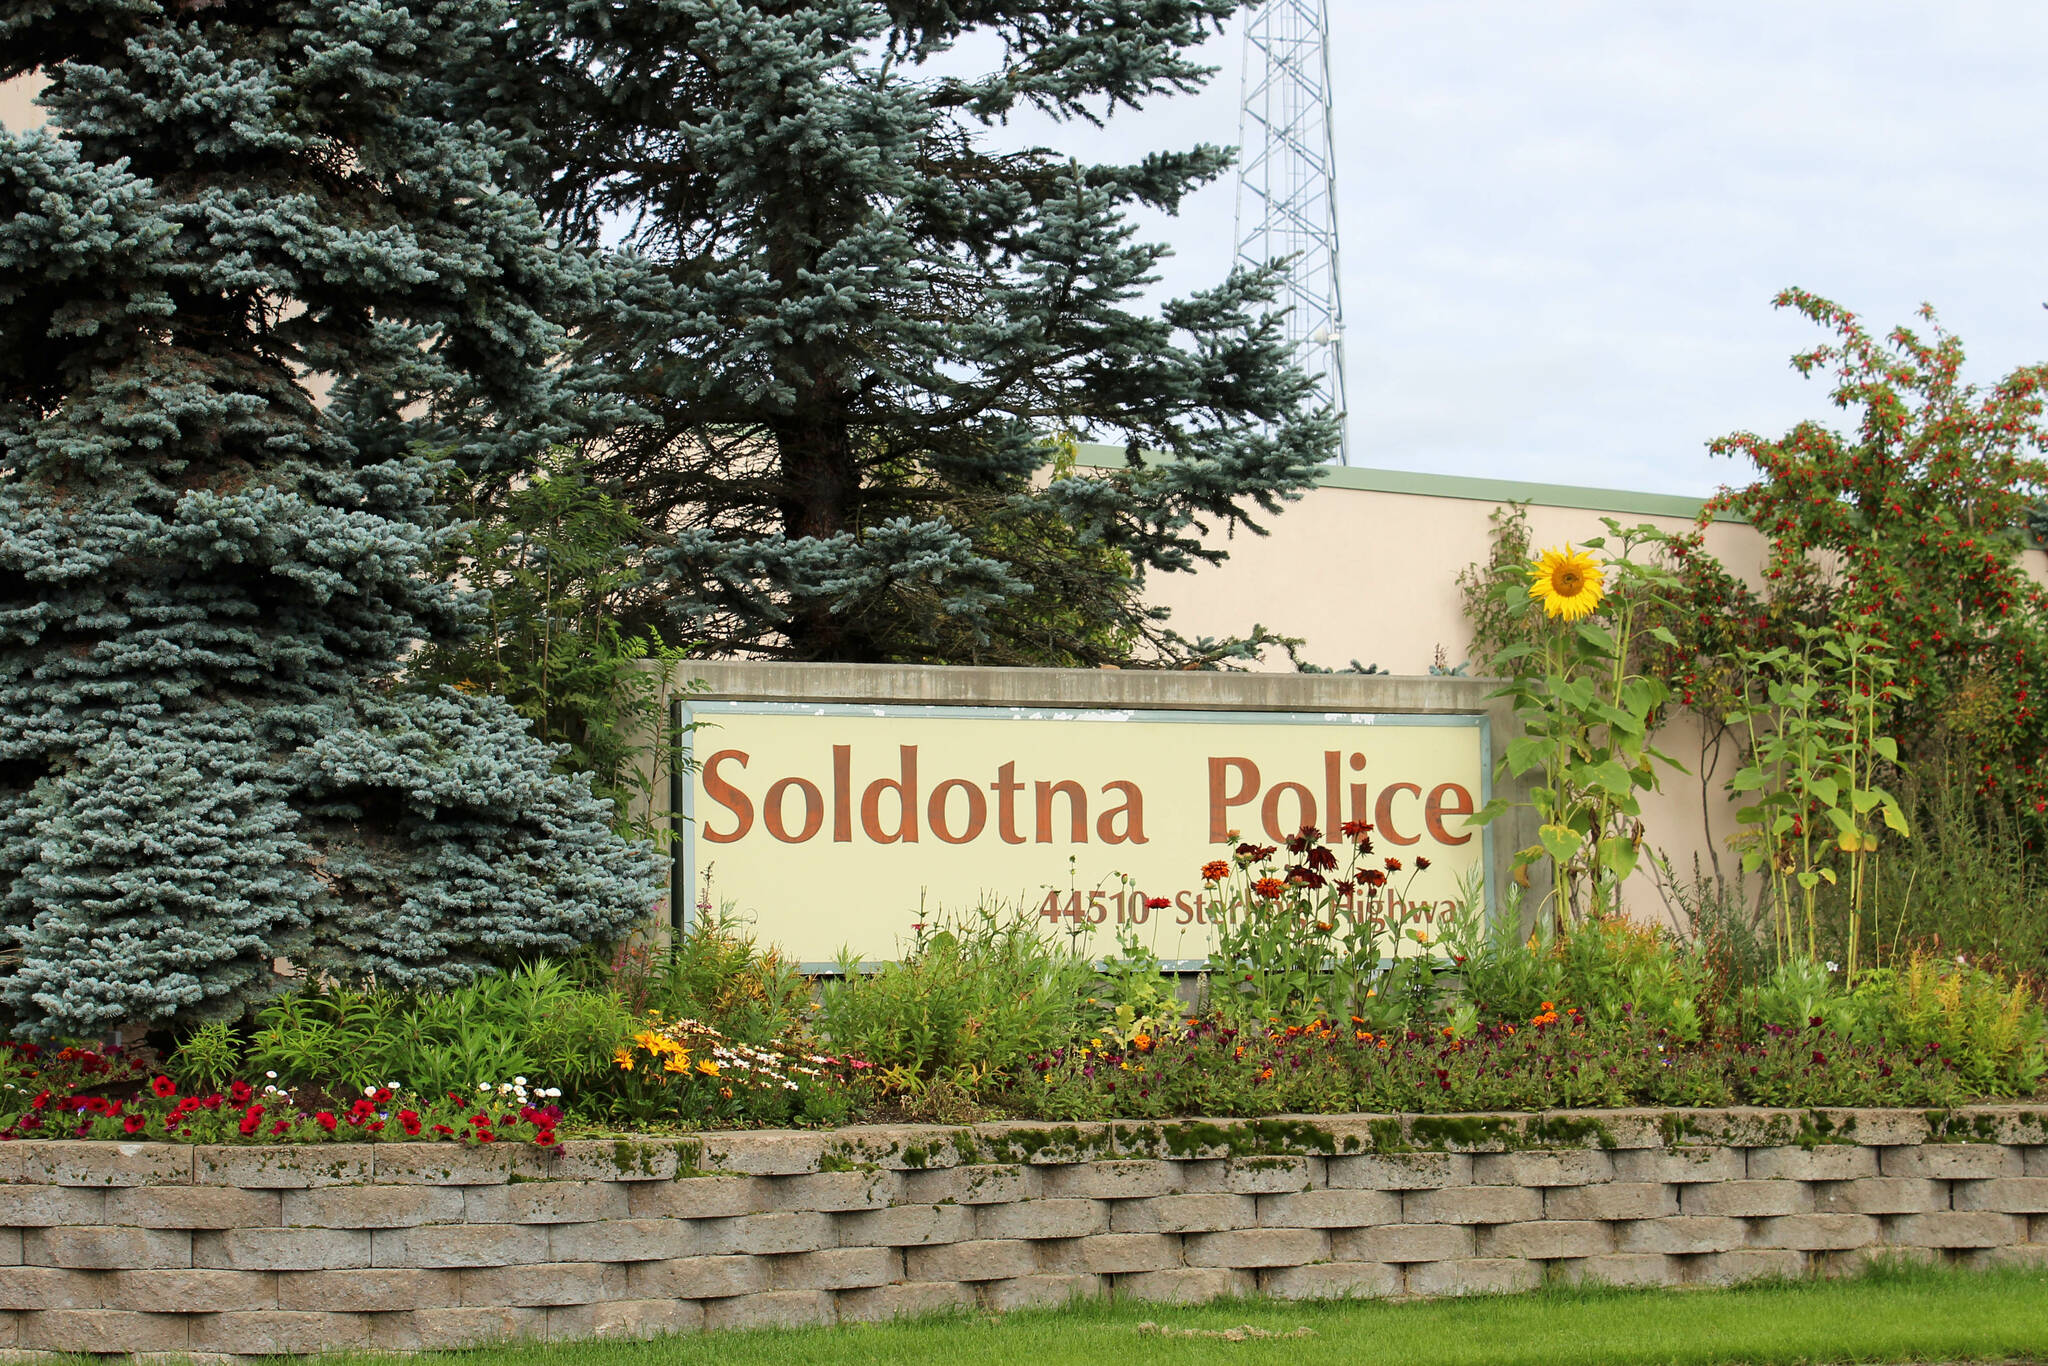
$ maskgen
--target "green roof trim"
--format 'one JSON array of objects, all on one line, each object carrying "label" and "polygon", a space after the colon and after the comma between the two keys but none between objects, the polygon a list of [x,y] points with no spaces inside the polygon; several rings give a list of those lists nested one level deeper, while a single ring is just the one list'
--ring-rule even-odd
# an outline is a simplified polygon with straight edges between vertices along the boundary
[{"label": "green roof trim", "polygon": [[[1683,496],[1538,483],[1515,480],[1326,465],[1321,474],[1321,482],[1329,486],[1367,491],[1469,500],[1490,503],[1525,503],[1537,506],[1572,508],[1630,515],[1697,519],[1706,500]],[[1084,442],[1077,447],[1077,462],[1093,467],[1121,466],[1124,462],[1124,448]],[[1744,519],[1732,513],[1719,513],[1714,520],[1738,523]]]}]

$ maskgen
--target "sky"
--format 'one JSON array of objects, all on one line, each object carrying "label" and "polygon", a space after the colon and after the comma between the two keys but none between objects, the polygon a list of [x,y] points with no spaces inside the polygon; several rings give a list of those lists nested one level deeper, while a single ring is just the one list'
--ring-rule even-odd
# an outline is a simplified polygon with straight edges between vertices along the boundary
[{"label": "sky", "polygon": [[[1800,380],[1788,360],[1823,334],[1770,300],[1794,284],[1840,302],[1882,332],[1928,301],[1969,350],[1966,376],[1987,385],[2017,366],[2048,360],[2048,138],[2048,7],[2035,0],[1625,2],[1621,0],[1329,0],[1352,465],[1695,495],[1747,480],[1749,468],[1706,452],[1711,438],[1742,429],[1775,436],[1803,418],[1840,419],[1819,380]],[[1235,25],[1204,49],[1219,73],[1201,93],[1159,101],[1098,131],[1020,120],[1003,135],[1106,161],[1197,141],[1237,144],[1243,40]],[[1178,216],[1143,215],[1146,233],[1176,249],[1159,289],[1177,293],[1215,283],[1232,260],[1235,175],[1188,199]]]}]

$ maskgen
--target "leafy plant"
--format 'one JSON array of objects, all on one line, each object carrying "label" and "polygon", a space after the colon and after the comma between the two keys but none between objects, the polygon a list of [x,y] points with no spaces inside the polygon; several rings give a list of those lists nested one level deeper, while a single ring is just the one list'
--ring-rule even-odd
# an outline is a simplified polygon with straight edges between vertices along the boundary
[{"label": "leafy plant", "polygon": [[1748,827],[1740,837],[1744,873],[1766,873],[1781,956],[1793,951],[1796,907],[1804,924],[1806,957],[1814,958],[1822,950],[1818,911],[1821,885],[1838,885],[1837,865],[1847,865],[1845,952],[1851,981],[1869,907],[1879,824],[1904,837],[1910,832],[1896,797],[1876,780],[1881,767],[1896,770],[1900,756],[1894,739],[1877,731],[1880,710],[1904,695],[1894,682],[1895,661],[1879,639],[1859,632],[1799,627],[1800,648],[1738,653],[1754,690],[1727,720],[1745,730],[1748,760],[1730,780],[1731,791],[1753,797],[1737,814]]},{"label": "leafy plant", "polygon": [[[1519,595],[1525,614],[1537,611],[1526,599],[1539,598],[1546,625],[1533,640],[1510,644],[1495,657],[1493,670],[1508,680],[1494,695],[1509,697],[1523,733],[1510,741],[1499,766],[1505,775],[1537,775],[1528,793],[1539,823],[1538,842],[1514,853],[1514,870],[1548,859],[1553,876],[1546,898],[1552,921],[1561,928],[1576,919],[1620,911],[1619,887],[1636,866],[1642,842],[1640,793],[1657,789],[1656,761],[1680,767],[1649,743],[1655,718],[1670,694],[1666,683],[1639,668],[1637,630],[1662,643],[1677,642],[1664,625],[1642,626],[1643,617],[1672,579],[1668,571],[1632,558],[1639,546],[1665,544],[1666,536],[1649,525],[1623,530],[1614,519],[1605,519],[1616,554],[1602,564],[1583,552],[1607,549],[1608,537],[1590,538],[1581,550],[1549,551],[1525,572],[1530,583],[1500,585],[1502,596]],[[1472,825],[1486,825],[1510,808],[1501,796],[1472,818]]]},{"label": "leafy plant", "polygon": [[192,1029],[174,1051],[169,1061],[169,1073],[192,1088],[218,1091],[226,1087],[242,1069],[242,1048],[234,1028],[226,1021],[209,1021]]},{"label": "leafy plant", "polygon": [[2048,1071],[2048,1022],[2024,982],[2009,982],[1965,962],[1945,960],[1922,949],[1895,968],[1871,971],[1858,985],[1855,995],[1863,1035],[1889,1047],[1937,1051],[1956,1071],[1973,1095],[2031,1095]]}]

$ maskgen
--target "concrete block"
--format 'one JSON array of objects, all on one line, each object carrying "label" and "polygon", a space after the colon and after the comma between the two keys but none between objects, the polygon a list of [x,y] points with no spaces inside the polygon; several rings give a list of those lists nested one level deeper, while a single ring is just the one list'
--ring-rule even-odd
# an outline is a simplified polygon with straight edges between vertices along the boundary
[{"label": "concrete block", "polygon": [[326,1310],[365,1313],[388,1313],[424,1308],[454,1307],[460,1305],[460,1271],[405,1268],[373,1268],[323,1271],[285,1271],[277,1273],[276,1307],[289,1310]]},{"label": "concrete block", "polygon": [[1301,1192],[1327,1184],[1327,1163],[1323,1157],[1289,1157],[1243,1158],[1225,1161],[1221,1174],[1221,1190],[1225,1193],[1261,1195]]},{"label": "concrete block", "polygon": [[1852,1139],[1859,1145],[1877,1147],[1921,1144],[1931,1135],[1926,1111],[1895,1108],[1828,1108],[1811,1113],[1818,1121],[1832,1125],[1834,1133]]},{"label": "concrete block", "polygon": [[638,1262],[690,1257],[706,1250],[705,1225],[696,1221],[667,1219],[623,1219],[583,1224],[554,1224],[534,1227],[545,1230],[547,1256],[538,1260],[573,1262],[582,1261]]},{"label": "concrete block", "polygon": [[260,1356],[310,1354],[372,1347],[374,1319],[369,1316],[342,1312],[259,1310],[194,1314],[189,1323],[188,1349],[195,1352]]},{"label": "concrete block", "polygon": [[104,1274],[101,1284],[101,1303],[105,1308],[164,1313],[215,1313],[268,1310],[277,1307],[277,1272],[210,1269],[115,1270]]},{"label": "concrete block", "polygon": [[1796,1147],[1759,1148],[1747,1151],[1747,1178],[1754,1180],[1839,1181],[1880,1176],[1878,1149],[1842,1144],[1827,1144],[1808,1149]]},{"label": "concrete block", "polygon": [[942,1246],[905,1248],[906,1279],[913,1281],[980,1281],[1005,1279],[1035,1274],[1038,1269],[1038,1257],[1033,1244],[1024,1240],[976,1240]]},{"label": "concrete block", "polygon": [[1325,1230],[1305,1228],[1260,1228],[1244,1230],[1186,1234],[1183,1240],[1183,1259],[1189,1267],[1257,1268],[1300,1265],[1330,1257],[1330,1236]]},{"label": "concrete block", "polygon": [[704,1319],[704,1308],[693,1301],[665,1300],[624,1300],[596,1303],[586,1306],[587,1316],[579,1315],[572,1329],[565,1311],[551,1310],[548,1319],[548,1338],[551,1343],[583,1337],[612,1340],[640,1340],[701,1330]]},{"label": "concrete block", "polygon": [[1215,1194],[1163,1195],[1149,1199],[1113,1202],[1109,1207],[1110,1231],[1167,1233],[1216,1231],[1254,1227],[1257,1222],[1257,1198],[1246,1195]]},{"label": "concrete block", "polygon": [[1547,1268],[1549,1279],[1568,1284],[1593,1283],[1624,1287],[1646,1287],[1676,1284],[1680,1278],[1665,1255],[1646,1253],[1616,1253],[1553,1261]]},{"label": "concrete block", "polygon": [[1743,1149],[1717,1146],[1687,1146],[1667,1149],[1624,1150],[1612,1154],[1615,1180],[1625,1182],[1685,1184],[1746,1179],[1746,1163]]},{"label": "concrete block", "polygon": [[2033,1177],[2048,1177],[2048,1146],[2040,1145],[2033,1145],[2023,1148],[2023,1161],[2026,1175]]},{"label": "concrete block", "polygon": [[2048,1177],[2009,1177],[1979,1181],[1965,1180],[1954,1182],[1951,1191],[1951,1208],[1964,1211],[1992,1211],[2016,1214],[2048,1214]]},{"label": "concrete block", "polygon": [[767,1178],[767,1209],[781,1211],[848,1211],[887,1208],[897,1193],[900,1182],[895,1172],[877,1171],[842,1171]]},{"label": "concrete block", "polygon": [[40,1140],[21,1146],[17,1181],[71,1187],[101,1188],[191,1184],[194,1173],[193,1146],[153,1142],[112,1143],[101,1140]]},{"label": "concrete block", "polygon": [[[375,1179],[378,1184],[410,1184],[462,1186],[503,1184],[509,1182],[516,1159],[515,1144],[470,1145],[440,1142],[383,1144],[374,1149]],[[462,1317],[433,1320],[455,1325],[469,1321]]]},{"label": "concrete block", "polygon": [[1002,1205],[984,1205],[975,1210],[976,1236],[983,1239],[1024,1238],[1032,1239],[1081,1237],[1109,1231],[1109,1206],[1107,1202],[1089,1199],[1041,1199]]},{"label": "concrete block", "polygon": [[1610,1182],[1582,1187],[1551,1187],[1543,1192],[1543,1217],[1548,1220],[1630,1220],[1675,1217],[1679,1212],[1678,1187],[1660,1183],[1630,1182]]},{"label": "concrete block", "polygon": [[1273,1267],[1259,1273],[1259,1292],[1281,1299],[1295,1300],[1308,1299],[1383,1298],[1401,1295],[1404,1289],[1404,1270],[1398,1265],[1367,1262],[1322,1262],[1304,1265]]},{"label": "concrete block", "polygon": [[1798,1251],[1778,1249],[1734,1249],[1687,1259],[1683,1271],[1684,1283],[1700,1285],[1727,1285],[1768,1278],[1796,1278],[1806,1274],[1808,1263],[1806,1254]]},{"label": "concrete block", "polygon": [[1171,1234],[1102,1234],[1083,1238],[1044,1241],[1037,1246],[1041,1271],[1060,1273],[1119,1274],[1170,1269],[1183,1265],[1180,1236]]},{"label": "concrete block", "polygon": [[918,1318],[943,1314],[965,1314],[978,1307],[979,1301],[973,1287],[955,1282],[921,1282],[839,1291],[836,1296],[838,1320],[843,1323],[881,1322],[904,1318]]},{"label": "concrete block", "polygon": [[880,1247],[840,1247],[770,1258],[770,1285],[775,1290],[836,1290],[880,1286],[904,1279],[904,1255],[899,1249]]},{"label": "concrete block", "polygon": [[2025,1244],[2004,1246],[1982,1250],[1983,1265],[1989,1268],[2007,1267],[2048,1268],[2048,1243],[2036,1241]]},{"label": "concrete block", "polygon": [[1047,1123],[1036,1121],[982,1123],[974,1128],[971,1137],[973,1153],[979,1160],[1030,1165],[1059,1164],[1091,1161],[1099,1157],[1149,1155],[1117,1151],[1109,1125],[1100,1123]]},{"label": "concrete block", "polygon": [[1517,1222],[1535,1220],[1542,1216],[1543,1194],[1538,1189],[1507,1186],[1469,1186],[1430,1190],[1411,1190],[1403,1193],[1403,1223],[1448,1223],[1471,1224]]},{"label": "concrete block", "polygon": [[459,1271],[461,1305],[468,1307],[546,1307],[589,1303],[625,1297],[627,1274],[624,1265],[592,1262],[549,1262],[540,1264],[470,1267]]},{"label": "concrete block", "polygon": [[[365,1184],[373,1180],[376,1146],[363,1144],[320,1145],[198,1146],[193,1149],[194,1183],[249,1189],[299,1189],[319,1186]],[[385,1145],[381,1152],[441,1148],[446,1144]]]},{"label": "concrete block", "polygon": [[2027,1222],[2022,1216],[1995,1212],[1936,1211],[1925,1213],[1891,1216],[1886,1220],[1885,1241],[1892,1244],[1936,1248],[1971,1248],[1992,1247],[2024,1242],[2027,1236]]},{"label": "concrete block", "polygon": [[425,1188],[437,1195],[458,1197],[459,1218],[474,1223],[541,1224],[577,1224],[630,1219],[629,1191],[646,1183],[627,1184],[609,1181],[547,1181],[455,1188]]},{"label": "concrete block", "polygon": [[336,1185],[282,1191],[281,1222],[288,1227],[351,1229],[397,1228],[440,1222],[460,1222],[464,1216],[465,1201],[463,1188],[424,1185],[344,1186]]},{"label": "concrete block", "polygon": [[[901,1202],[908,1204],[932,1204],[987,1205],[1032,1198],[1040,1194],[1041,1173],[1049,1174],[1054,1168],[1027,1168],[1021,1164],[975,1164],[930,1171],[906,1172],[901,1175]],[[1082,1173],[1096,1164],[1079,1164],[1063,1170]]]},{"label": "concrete block", "polygon": [[1889,1177],[1916,1177],[1937,1180],[1978,1180],[2025,1175],[2025,1160],[2020,1150],[1997,1144],[1927,1144],[1918,1146],[1882,1149],[1880,1160],[1882,1174]]},{"label": "concrete block", "polygon": [[379,1350],[407,1352],[462,1349],[525,1340],[545,1341],[549,1310],[538,1307],[481,1307],[427,1308],[374,1316],[371,1341]]},{"label": "concrete block", "polygon": [[632,1263],[627,1268],[626,1297],[631,1298],[705,1300],[758,1293],[770,1288],[771,1264],[764,1258],[744,1255],[691,1257],[662,1261]]},{"label": "concrete block", "polygon": [[634,1184],[663,1183],[675,1179],[685,1155],[694,1164],[700,1153],[695,1141],[678,1142],[626,1139],[569,1139],[561,1141],[542,1156],[530,1148],[518,1155],[522,1159],[538,1157],[540,1164],[526,1174],[543,1175],[555,1180],[621,1182]]},{"label": "concrete block", "polygon": [[846,1213],[835,1216],[838,1240],[844,1246],[912,1246],[969,1241],[975,1237],[975,1207],[952,1205],[905,1205],[888,1209]]},{"label": "concrete block", "polygon": [[545,1262],[551,1260],[549,1249],[550,1228],[542,1226],[451,1224],[375,1230],[371,1234],[371,1265],[387,1267],[452,1268],[484,1267]]},{"label": "concrete block", "polygon": [[1921,1178],[1874,1177],[1833,1183],[1815,1183],[1814,1188],[1814,1212],[1832,1214],[1884,1214],[1914,1213],[1949,1209],[1950,1195],[1947,1183]]},{"label": "concrete block", "polygon": [[680,1178],[672,1181],[631,1183],[627,1188],[629,1217],[692,1219],[725,1218],[767,1210],[767,1178],[741,1176]]},{"label": "concrete block", "polygon": [[0,1225],[16,1229],[62,1225],[101,1225],[105,1223],[106,1190],[23,1184],[19,1185],[0,1185]]},{"label": "concrete block", "polygon": [[1517,1257],[1542,1260],[1602,1256],[1614,1251],[1613,1225],[1598,1221],[1540,1221],[1480,1226],[1477,1231],[1477,1256],[1483,1258]]},{"label": "concrete block", "polygon": [[195,1233],[192,1245],[192,1266],[203,1268],[263,1271],[313,1271],[370,1266],[372,1234],[360,1230],[247,1228]]},{"label": "concrete block", "polygon": [[1060,1307],[1077,1300],[1100,1297],[1106,1289],[1102,1277],[1085,1274],[1036,1273],[1031,1275],[982,1283],[978,1287],[981,1304],[990,1311],[1005,1312],[1022,1309]]},{"label": "concrete block", "polygon": [[725,1131],[701,1135],[702,1152],[698,1162],[704,1170],[723,1174],[773,1176],[797,1175],[819,1171],[827,1143],[832,1137],[824,1132],[762,1131]]},{"label": "concrete block", "polygon": [[1401,1197],[1397,1192],[1362,1189],[1318,1189],[1258,1197],[1259,1226],[1281,1228],[1352,1228],[1401,1222]]},{"label": "concrete block", "polygon": [[1876,1217],[1858,1214],[1817,1213],[1760,1219],[1753,1224],[1749,1236],[1750,1245],[1757,1248],[1811,1251],[1847,1250],[1878,1245],[1881,1241],[1881,1225]]},{"label": "concrete block", "polygon": [[147,1229],[104,1226],[68,1226],[24,1230],[23,1259],[28,1265],[85,1269],[149,1269],[191,1267],[193,1263],[193,1235],[184,1229]]},{"label": "concrete block", "polygon": [[1534,1289],[1542,1284],[1543,1272],[1540,1263],[1518,1259],[1472,1259],[1418,1263],[1406,1267],[1405,1287],[1407,1294],[1425,1296],[1451,1296],[1471,1294],[1511,1293]]},{"label": "concrete block", "polygon": [[1615,1223],[1615,1251],[1622,1253],[1700,1255],[1742,1248],[1747,1242],[1747,1226],[1742,1219],[1728,1217],[1680,1217]]},{"label": "concrete block", "polygon": [[86,1270],[34,1266],[11,1268],[0,1276],[0,1311],[93,1309],[101,1307],[102,1273]]},{"label": "concrete block", "polygon": [[836,1321],[836,1304],[831,1292],[787,1290],[762,1292],[708,1301],[704,1304],[704,1327],[711,1330],[764,1327],[796,1327],[828,1324]]},{"label": "concrete block", "polygon": [[1129,1274],[1115,1277],[1114,1297],[1161,1303],[1194,1304],[1228,1296],[1244,1296],[1256,1293],[1258,1286],[1256,1274],[1248,1270],[1191,1267]]},{"label": "concrete block", "polygon": [[701,1235],[700,1251],[709,1254],[776,1254],[814,1251],[838,1245],[838,1229],[833,1215],[819,1212],[777,1212],[739,1216],[731,1219],[695,1225]]},{"label": "concrete block", "polygon": [[1709,1184],[1686,1185],[1680,1195],[1681,1214],[1690,1217],[1763,1217],[1811,1212],[1815,1206],[1813,1192],[1807,1184],[1799,1181],[1761,1181],[1738,1180]]},{"label": "concrete block", "polygon": [[1498,1184],[1537,1187],[1583,1186],[1614,1180],[1614,1158],[1605,1151],[1576,1149],[1561,1151],[1530,1151],[1477,1154],[1473,1156],[1472,1181],[1480,1185]]},{"label": "concrete block", "polygon": [[218,1229],[251,1226],[276,1226],[280,1223],[281,1193],[275,1190],[246,1190],[215,1186],[150,1186],[109,1189],[105,1194],[105,1220],[106,1224],[151,1228]]},{"label": "concrete block", "polygon": [[9,1267],[21,1265],[22,1230],[16,1227],[0,1227],[0,1267]]},{"label": "concrete block", "polygon": [[[927,1170],[961,1165],[963,1131],[955,1126],[923,1124],[849,1126],[836,1130],[826,1154],[866,1167],[889,1171]],[[971,1151],[971,1130],[967,1135]]]},{"label": "concrete block", "polygon": [[1468,1258],[1474,1255],[1476,1243],[1474,1228],[1469,1225],[1439,1224],[1399,1224],[1335,1231],[1332,1238],[1333,1257],[1339,1261],[1408,1263]]},{"label": "concrete block", "polygon": [[76,1360],[71,1354],[125,1355],[143,1352],[184,1352],[187,1342],[187,1316],[100,1309],[59,1309],[23,1312],[16,1321],[16,1340],[20,1348],[66,1354],[65,1360]]},{"label": "concrete block", "polygon": [[1049,1198],[1071,1198],[1092,1200],[1144,1198],[1183,1192],[1183,1167],[1191,1165],[1160,1160],[1116,1159],[1042,1168],[1039,1178],[1042,1196]]},{"label": "concrete block", "polygon": [[1471,1183],[1473,1158],[1466,1154],[1424,1152],[1416,1153],[1332,1157],[1327,1164],[1329,1187],[1393,1191],[1401,1191],[1463,1186]]}]

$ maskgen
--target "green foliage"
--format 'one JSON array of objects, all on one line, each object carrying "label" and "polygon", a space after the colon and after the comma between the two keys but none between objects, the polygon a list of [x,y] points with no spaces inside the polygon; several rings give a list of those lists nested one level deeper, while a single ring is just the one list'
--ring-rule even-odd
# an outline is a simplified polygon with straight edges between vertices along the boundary
[{"label": "green foliage", "polygon": [[1085,1003],[1089,1010],[1082,1018],[1082,1028],[1126,1046],[1138,1038],[1155,1037],[1176,1027],[1183,1013],[1176,986],[1155,952],[1140,940],[1133,926],[1118,926],[1118,952],[1105,958],[1098,966],[1099,977]]},{"label": "green foliage", "polygon": [[1795,944],[1795,906],[1803,913],[1806,956],[1816,956],[1821,942],[1818,908],[1822,884],[1844,887],[1847,918],[1842,934],[1852,979],[1870,897],[1881,826],[1903,837],[1910,831],[1895,796],[1877,781],[1880,772],[1896,771],[1900,757],[1894,739],[1875,730],[1880,710],[1899,700],[1894,660],[1880,639],[1828,627],[1798,630],[1802,648],[1737,653],[1738,666],[1755,691],[1727,721],[1743,728],[1748,761],[1731,779],[1730,791],[1751,798],[1737,813],[1747,827],[1738,838],[1745,874],[1766,873],[1782,955]]},{"label": "green foliage", "polygon": [[[1539,842],[1514,853],[1516,871],[1547,860],[1553,876],[1546,899],[1556,924],[1620,911],[1620,886],[1636,868],[1642,844],[1641,793],[1658,789],[1656,762],[1679,766],[1650,744],[1655,718],[1671,693],[1660,677],[1642,671],[1638,633],[1669,643],[1669,629],[1645,621],[1675,580],[1668,570],[1633,558],[1639,546],[1663,546],[1668,538],[1648,524],[1625,530],[1612,519],[1603,519],[1617,552],[1602,567],[1606,594],[1596,613],[1575,620],[1561,615],[1532,633],[1534,639],[1510,644],[1495,657],[1491,671],[1508,680],[1495,695],[1509,697],[1523,733],[1510,740],[1499,766],[1503,775],[1537,775],[1528,792],[1539,824]],[[1525,614],[1538,615],[1526,580],[1497,585],[1503,606],[1518,599]],[[1505,797],[1490,802],[1470,823],[1486,825],[1510,808]],[[1606,550],[1608,537],[1584,540],[1584,550]]]},{"label": "green foliage", "polygon": [[231,1025],[223,1021],[209,1021],[194,1027],[176,1047],[167,1064],[168,1073],[191,1089],[207,1092],[219,1092],[241,1073],[243,1066],[242,1044]]},{"label": "green foliage", "polygon": [[671,734],[669,667],[686,656],[650,626],[633,635],[624,626],[634,590],[643,583],[646,529],[617,498],[592,484],[580,462],[557,454],[523,483],[507,490],[497,478],[453,476],[452,500],[464,518],[464,534],[447,545],[435,570],[476,590],[485,604],[478,633],[435,643],[407,660],[407,674],[417,684],[501,697],[530,722],[536,739],[558,747],[557,772],[590,774],[594,794],[613,803],[615,828],[622,834],[664,845],[671,834],[666,820],[656,818],[681,738]]},{"label": "green foliage", "polygon": [[1528,570],[1533,554],[1527,518],[1528,504],[1513,502],[1496,506],[1489,514],[1489,551],[1486,561],[1469,565],[1456,576],[1464,612],[1472,632],[1470,654],[1474,660],[1493,661],[1512,646],[1535,643],[1541,621],[1528,611]]},{"label": "green foliage", "polygon": [[[1279,269],[1238,270],[1213,288],[1153,310],[1140,302],[1165,249],[1135,239],[1129,215],[1139,205],[1168,210],[1229,168],[1228,152],[1206,145],[1116,164],[1080,163],[1049,149],[993,150],[996,126],[1025,109],[1083,121],[1206,81],[1193,49],[1241,7],[1235,0],[1061,0],[1024,7],[902,5],[876,0],[800,0],[779,6],[667,0],[660,4],[531,6],[521,14],[521,59],[475,90],[486,118],[530,128],[522,181],[568,240],[588,245],[622,231],[635,268],[579,331],[645,419],[618,426],[587,444],[593,471],[661,538],[661,600],[682,636],[709,653],[812,659],[1094,664],[1147,656],[1202,657],[1143,601],[1143,577],[1220,559],[1212,527],[1249,530],[1308,485],[1337,448],[1338,416],[1321,410],[1273,312]],[[1127,447],[1125,467],[1082,471],[1047,451],[1049,431]]]},{"label": "green foliage", "polygon": [[738,919],[728,914],[700,913],[688,929],[661,948],[639,944],[622,947],[592,985],[616,993],[635,1018],[650,1015],[702,1021],[734,1039],[760,1045],[799,1031],[812,1013],[812,984],[777,949],[762,946]]},{"label": "green foliage", "polygon": [[0,9],[0,82],[39,71],[48,129],[0,136],[0,934],[19,948],[0,965],[0,993],[24,1034],[49,1037],[235,1017],[279,988],[276,957],[342,981],[430,988],[623,931],[659,894],[654,859],[615,838],[586,784],[549,774],[552,757],[502,701],[451,694],[395,697],[392,680],[412,649],[466,630],[474,605],[434,572],[448,537],[431,450],[470,470],[517,471],[597,419],[558,322],[601,297],[594,259],[553,240],[529,201],[507,190],[509,139],[452,111],[470,77],[503,63],[509,13],[494,0],[392,6],[367,0],[180,6],[70,0]]},{"label": "green foliage", "polygon": [[1900,966],[1868,972],[1857,983],[1854,996],[1862,1034],[1889,1047],[1936,1052],[1955,1070],[1970,1094],[2000,1096],[2031,1095],[2048,1072],[2048,1022],[2028,987],[1965,963],[1942,960],[1925,952],[1912,955]]},{"label": "green foliage", "polygon": [[838,977],[821,983],[820,1027],[836,1051],[874,1062],[883,1091],[914,1100],[932,1081],[966,1089],[1017,1071],[1030,1055],[1062,1045],[1077,1035],[1083,1004],[1097,976],[1092,962],[1032,914],[986,903],[972,912],[942,919],[922,929],[899,961],[868,969],[858,960],[842,954]]}]

